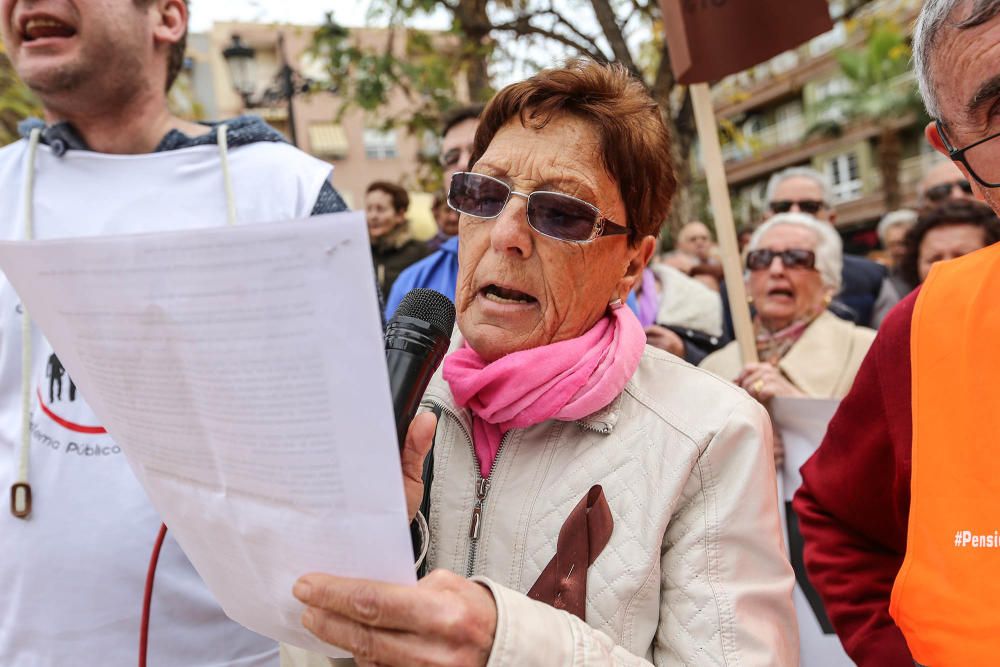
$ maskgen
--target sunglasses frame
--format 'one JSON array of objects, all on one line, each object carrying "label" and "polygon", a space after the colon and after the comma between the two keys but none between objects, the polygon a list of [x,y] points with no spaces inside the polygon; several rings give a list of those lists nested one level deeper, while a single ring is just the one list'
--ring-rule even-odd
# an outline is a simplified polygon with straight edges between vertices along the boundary
[{"label": "sunglasses frame", "polygon": [[[827,204],[820,200],[778,200],[768,203],[768,208],[775,214],[783,214],[791,211],[792,206],[798,206],[800,210],[808,215],[814,215],[825,208],[827,208]],[[788,209],[780,211],[774,208],[774,205],[780,203],[788,203]],[[802,204],[816,205],[816,210],[812,212],[807,211],[803,208]]]},{"label": "sunglasses frame", "polygon": [[[631,230],[603,216],[599,209],[589,202],[567,194],[558,192],[541,190],[528,193],[515,192],[512,187],[500,179],[484,174],[473,172],[456,172],[452,177],[452,183],[456,177],[468,175],[488,179],[501,185],[509,192],[498,212],[492,216],[483,216],[465,212],[452,205],[451,200],[451,184],[449,184],[449,191],[446,200],[448,206],[460,214],[483,220],[492,220],[497,218],[501,215],[513,196],[523,197],[526,201],[525,217],[530,228],[540,235],[560,241],[579,244],[591,242],[603,236],[629,235]],[[584,205],[594,212],[594,222],[590,236],[581,240],[562,238],[545,232],[537,228],[532,222],[528,213],[531,197],[537,194],[548,194],[572,200]]]},{"label": "sunglasses frame", "polygon": [[935,124],[939,134],[945,147],[948,151],[949,157],[953,162],[959,162],[964,166],[975,181],[985,188],[995,188],[1000,187],[1000,182],[996,183],[990,183],[981,178],[970,165],[966,157],[966,152],[971,149],[995,139],[1000,136],[1000,132],[988,136],[964,147],[956,149],[951,143],[944,130],[944,125],[941,120],[935,119]]},{"label": "sunglasses frame", "polygon": [[[816,271],[816,252],[799,248],[791,248],[780,252],[771,250],[766,248],[759,248],[746,253],[746,269],[749,271],[759,271],[768,270],[773,263],[775,258],[781,258],[782,266],[786,269],[800,269]],[[790,263],[786,261],[785,255],[791,252],[799,252],[808,253],[811,257],[811,266],[808,266],[796,263]],[[770,260],[759,268],[754,268],[750,266],[751,258],[756,253],[770,253]]]}]

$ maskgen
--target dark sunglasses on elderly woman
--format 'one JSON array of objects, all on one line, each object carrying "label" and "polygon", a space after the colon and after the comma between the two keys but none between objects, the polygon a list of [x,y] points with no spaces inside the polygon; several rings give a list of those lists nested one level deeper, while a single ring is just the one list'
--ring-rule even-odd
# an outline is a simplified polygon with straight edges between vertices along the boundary
[{"label": "dark sunglasses on elderly woman", "polygon": [[801,249],[790,249],[778,252],[767,249],[758,249],[749,252],[746,257],[746,266],[750,271],[765,270],[770,267],[775,257],[780,257],[783,266],[787,269],[799,268],[806,269],[814,269],[816,257],[813,251]]},{"label": "dark sunglasses on elderly woman", "polygon": [[506,183],[490,176],[469,172],[457,172],[452,178],[447,202],[450,207],[460,213],[483,219],[492,219],[499,216],[512,196],[525,198],[527,202],[527,221],[530,227],[542,235],[559,240],[581,243],[589,242],[603,236],[628,234],[628,229],[602,216],[599,210],[591,204],[572,196],[556,192],[538,191],[527,194],[513,191]]}]

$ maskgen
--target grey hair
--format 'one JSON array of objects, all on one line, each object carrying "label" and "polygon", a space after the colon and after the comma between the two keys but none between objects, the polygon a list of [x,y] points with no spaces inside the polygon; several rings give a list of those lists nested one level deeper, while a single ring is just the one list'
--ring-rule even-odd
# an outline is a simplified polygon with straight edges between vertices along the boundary
[{"label": "grey hair", "polygon": [[[943,29],[948,28],[963,30],[978,26],[1000,14],[1000,0],[926,0],[916,23],[913,38],[913,61],[919,89],[926,108],[931,117],[943,121],[937,99],[934,93],[931,72],[932,52],[940,39]],[[959,6],[971,3],[971,10],[966,18],[954,23],[949,20]]]},{"label": "grey hair", "polygon": [[843,244],[839,235],[832,226],[804,213],[789,212],[775,215],[770,218],[754,231],[747,246],[747,252],[757,249],[764,235],[773,228],[784,225],[800,227],[813,232],[817,238],[815,252],[817,269],[824,285],[836,295],[840,291],[842,284],[843,252]]},{"label": "grey hair", "polygon": [[781,183],[792,178],[805,178],[814,181],[821,189],[823,203],[828,206],[831,204],[831,194],[832,188],[828,178],[818,171],[808,167],[793,167],[773,174],[769,180],[766,191],[766,202],[773,202],[775,192]]},{"label": "grey hair", "polygon": [[883,246],[886,246],[886,235],[891,228],[901,225],[905,225],[908,228],[916,224],[918,217],[918,213],[911,209],[899,209],[888,213],[881,219],[877,227],[877,234]]}]

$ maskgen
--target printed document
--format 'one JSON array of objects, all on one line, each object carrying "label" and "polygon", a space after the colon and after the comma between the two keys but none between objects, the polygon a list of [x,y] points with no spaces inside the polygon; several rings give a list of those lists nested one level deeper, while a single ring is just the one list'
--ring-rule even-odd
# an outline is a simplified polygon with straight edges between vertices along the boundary
[{"label": "printed document", "polygon": [[385,361],[381,323],[366,226],[362,213],[343,213],[290,222],[177,232],[62,240],[0,243],[0,266],[105,428],[120,446],[167,526],[230,618],[267,637],[332,656],[346,655],[309,634],[300,623],[302,606],[290,593],[298,576],[315,571],[412,585],[415,577]]}]

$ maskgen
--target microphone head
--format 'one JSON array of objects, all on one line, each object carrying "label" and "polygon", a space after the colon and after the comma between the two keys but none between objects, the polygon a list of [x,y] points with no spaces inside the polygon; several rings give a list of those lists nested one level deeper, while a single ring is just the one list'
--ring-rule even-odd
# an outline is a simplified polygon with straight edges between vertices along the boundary
[{"label": "microphone head", "polygon": [[447,338],[450,338],[454,327],[456,315],[454,304],[444,295],[434,290],[425,288],[416,288],[406,294],[395,312],[393,319],[400,317],[408,317],[425,321]]}]

